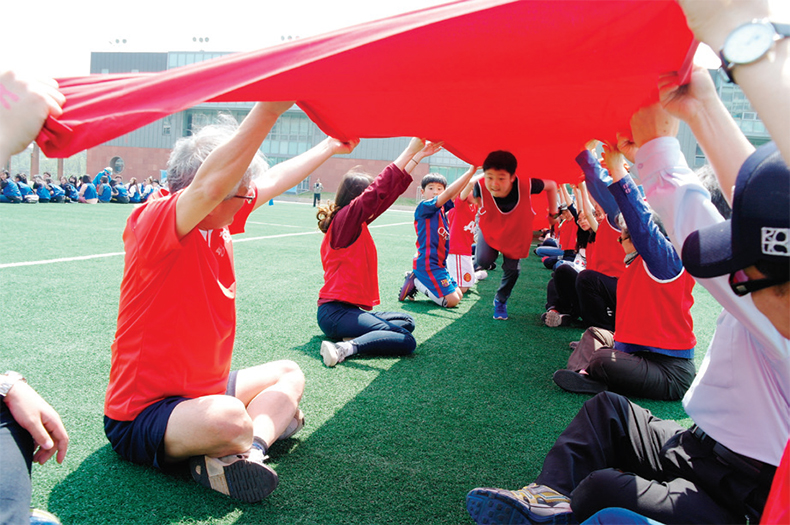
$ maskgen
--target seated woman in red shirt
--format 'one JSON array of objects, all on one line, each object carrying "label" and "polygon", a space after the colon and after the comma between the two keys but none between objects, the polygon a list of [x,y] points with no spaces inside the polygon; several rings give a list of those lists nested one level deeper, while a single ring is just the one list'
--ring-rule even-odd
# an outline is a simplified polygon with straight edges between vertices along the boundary
[{"label": "seated woman in red shirt", "polygon": [[441,143],[427,143],[414,137],[401,155],[374,179],[367,174],[351,171],[344,176],[334,202],[319,207],[317,215],[319,228],[326,234],[320,248],[325,282],[319,293],[317,319],[321,329],[332,341],[323,341],[320,352],[325,365],[331,367],[357,353],[381,355],[407,355],[414,351],[416,342],[413,336],[414,319],[404,312],[371,312],[372,308],[380,303],[378,286],[377,251],[367,226],[386,210],[413,183],[411,172],[421,160],[441,149]]}]

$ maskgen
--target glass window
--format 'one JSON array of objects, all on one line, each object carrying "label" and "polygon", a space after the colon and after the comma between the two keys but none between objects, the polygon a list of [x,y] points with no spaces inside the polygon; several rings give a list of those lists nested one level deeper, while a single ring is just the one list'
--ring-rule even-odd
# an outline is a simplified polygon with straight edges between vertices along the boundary
[{"label": "glass window", "polygon": [[195,63],[195,54],[193,53],[189,53],[187,54],[186,55],[186,64],[191,64]]},{"label": "glass window", "polygon": [[293,141],[289,141],[288,144],[288,154],[291,155],[297,155],[298,153],[298,143]]},{"label": "glass window", "polygon": [[105,68],[102,68],[101,70],[101,74],[109,74],[109,69]]},{"label": "glass window", "polygon": [[168,69],[173,68],[177,66],[177,55],[172,53],[168,55]]},{"label": "glass window", "polygon": [[284,141],[280,141],[279,145],[279,149],[278,153],[281,155],[287,155],[288,153],[288,142]]},{"label": "glass window", "polygon": [[178,67],[182,67],[182,66],[186,65],[186,55],[184,54],[179,54],[178,57]]}]

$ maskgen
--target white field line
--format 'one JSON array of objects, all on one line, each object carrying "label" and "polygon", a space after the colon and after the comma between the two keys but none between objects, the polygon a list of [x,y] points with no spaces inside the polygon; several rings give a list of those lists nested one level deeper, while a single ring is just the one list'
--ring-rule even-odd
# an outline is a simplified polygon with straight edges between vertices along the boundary
[{"label": "white field line", "polygon": [[[94,259],[118,256],[123,256],[126,252],[112,252],[114,253],[99,254],[73,257],[36,261],[30,261],[11,263],[0,264],[0,269],[17,267],[41,265]],[[232,241],[236,243],[258,240],[273,239],[287,237],[292,237],[318,234],[319,230],[314,231],[274,235],[243,238]],[[396,223],[380,225],[374,225],[370,227],[371,229],[414,224],[411,222],[402,222]]]}]

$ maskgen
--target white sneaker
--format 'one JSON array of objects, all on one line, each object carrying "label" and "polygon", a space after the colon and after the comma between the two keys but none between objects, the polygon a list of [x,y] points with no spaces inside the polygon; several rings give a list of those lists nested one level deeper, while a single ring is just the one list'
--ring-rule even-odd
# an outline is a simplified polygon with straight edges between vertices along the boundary
[{"label": "white sneaker", "polygon": [[209,488],[236,499],[250,503],[259,502],[275,490],[279,481],[277,474],[272,468],[264,464],[265,455],[256,446],[244,453],[214,458],[207,456],[193,456],[188,462],[193,479],[205,487]]},{"label": "white sneaker", "polygon": [[327,367],[333,367],[344,359],[340,350],[336,344],[330,341],[323,341],[321,345],[320,354],[322,356],[324,363]]},{"label": "white sneaker", "polygon": [[487,271],[482,269],[475,272],[475,276],[477,281],[481,281],[487,279],[488,275]]},{"label": "white sneaker", "polygon": [[287,439],[291,437],[300,431],[304,426],[305,422],[305,418],[304,414],[301,409],[298,409],[292,420],[283,432],[278,438],[278,440],[282,440]]}]

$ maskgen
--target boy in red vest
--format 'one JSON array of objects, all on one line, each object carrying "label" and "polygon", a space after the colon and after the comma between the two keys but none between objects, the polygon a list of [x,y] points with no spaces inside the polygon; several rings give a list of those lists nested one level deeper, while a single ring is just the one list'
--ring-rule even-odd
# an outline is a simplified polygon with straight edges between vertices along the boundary
[{"label": "boy in red vest", "polygon": [[528,257],[533,237],[533,219],[535,214],[532,207],[531,195],[546,191],[548,200],[550,221],[558,214],[557,187],[555,181],[527,178],[519,179],[516,175],[517,161],[514,155],[507,151],[498,150],[489,154],[483,164],[484,175],[483,184],[477,183],[474,189],[474,197],[479,199],[479,221],[480,233],[478,237],[475,256],[476,265],[485,269],[492,265],[501,252],[503,256],[503,276],[494,300],[494,319],[504,320],[508,318],[507,303],[520,272],[520,259]]}]

